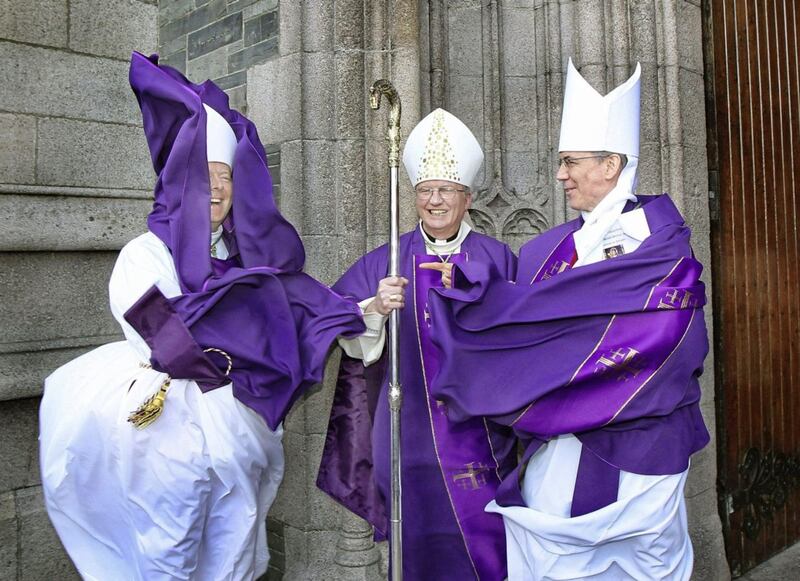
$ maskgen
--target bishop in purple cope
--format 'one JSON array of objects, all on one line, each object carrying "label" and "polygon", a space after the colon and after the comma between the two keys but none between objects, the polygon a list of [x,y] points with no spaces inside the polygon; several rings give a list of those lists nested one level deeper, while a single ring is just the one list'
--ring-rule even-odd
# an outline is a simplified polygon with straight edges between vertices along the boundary
[{"label": "bishop in purple cope", "polygon": [[693,560],[683,492],[690,457],[710,440],[700,410],[699,379],[708,347],[703,311],[705,290],[700,278],[702,267],[691,250],[689,229],[669,196],[634,195],[638,160],[639,66],[628,81],[604,97],[598,94],[569,62],[557,178],[563,185],[568,204],[582,215],[533,239],[522,247],[515,283],[491,264],[467,263],[454,268],[452,289],[433,289],[429,298],[431,337],[439,356],[438,375],[429,383],[432,396],[445,404],[449,419],[455,423],[484,418],[512,428],[526,445],[521,463],[503,480],[488,510],[503,515],[508,539],[509,579],[561,579],[690,579]]},{"label": "bishop in purple cope", "polygon": [[[460,579],[502,580],[507,577],[503,523],[499,515],[484,512],[484,506],[494,498],[501,480],[514,464],[514,442],[509,429],[477,417],[455,422],[448,419],[446,405],[430,393],[431,382],[443,361],[433,342],[428,304],[429,291],[448,285],[452,264],[480,264],[506,279],[513,279],[516,260],[508,246],[472,230],[463,220],[471,202],[473,182],[483,160],[482,150],[467,126],[445,111],[438,109],[422,120],[409,136],[402,159],[414,187],[420,226],[400,237],[400,278],[387,277],[388,247],[384,245],[359,259],[333,287],[336,292],[359,301],[365,313],[366,333],[356,340],[340,340],[344,350],[318,481],[320,488],[374,526],[376,538],[386,538],[390,495],[388,378],[384,349],[384,323],[390,310],[400,308],[400,378],[404,392],[401,411],[402,439],[403,572],[406,579]],[[487,383],[473,386],[486,397],[494,397]]]},{"label": "bishop in purple cope", "polygon": [[47,379],[40,412],[42,482],[48,513],[78,570],[86,579],[255,579],[266,573],[268,562],[265,521],[283,475],[282,420],[304,390],[320,380],[328,350],[339,335],[359,335],[365,331],[359,307],[302,272],[305,255],[299,236],[275,206],[265,152],[253,123],[229,107],[227,95],[210,81],[196,85],[172,68],[158,65],[158,57],[132,54],[129,80],[141,108],[144,130],[157,177],[147,231],[125,245],[118,258],[109,285],[111,309],[127,340],[102,346],[61,367]]}]

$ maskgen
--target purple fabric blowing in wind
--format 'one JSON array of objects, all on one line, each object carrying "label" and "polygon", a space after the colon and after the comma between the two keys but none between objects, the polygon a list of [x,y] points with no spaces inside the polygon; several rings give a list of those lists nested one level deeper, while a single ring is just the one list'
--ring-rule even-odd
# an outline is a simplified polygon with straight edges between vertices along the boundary
[{"label": "purple fabric blowing in wind", "polygon": [[[430,354],[427,330],[419,332],[425,321],[425,305],[420,302],[416,285],[433,286],[441,283],[439,274],[414,267],[421,262],[437,262],[440,258],[427,254],[421,232],[417,229],[400,237],[400,272],[411,281],[406,290],[406,307],[400,312],[400,376],[403,389],[402,422],[402,456],[404,575],[410,579],[505,579],[505,541],[500,516],[483,512],[487,499],[491,499],[501,477],[511,469],[514,459],[514,445],[508,429],[478,420],[458,425],[449,422],[438,404],[428,394],[425,373],[434,369],[436,362],[425,360]],[[375,526],[378,539],[386,537],[390,490],[388,380],[385,360],[365,368],[359,361],[343,357],[317,484],[324,491]],[[388,249],[384,246],[362,257],[333,287],[338,292],[359,301],[374,296],[379,280],[387,275]],[[505,244],[472,231],[454,259],[493,263],[504,276],[513,277],[516,259]],[[464,466],[475,460],[472,469]]]},{"label": "purple fabric blowing in wind", "polygon": [[[365,329],[357,304],[341,297],[303,272],[304,250],[296,231],[280,214],[274,202],[266,156],[253,123],[229,107],[227,95],[210,81],[196,86],[173,68],[158,65],[158,57],[133,53],[129,78],[142,112],[144,128],[157,177],[154,206],[148,220],[149,229],[168,246],[174,261],[183,294],[167,301],[155,287],[125,314],[125,318],[141,334],[154,353],[153,366],[178,378],[196,379],[203,389],[217,387],[222,381],[207,370],[209,359],[221,370],[228,365],[219,355],[202,355],[202,349],[213,347],[227,352],[234,361],[230,375],[235,397],[259,413],[274,430],[304,389],[320,381],[328,349],[338,335],[358,335]],[[231,258],[223,262],[210,257],[210,187],[206,153],[205,102],[229,122],[238,140],[233,167],[233,202],[231,212],[223,224],[225,243],[231,250]],[[195,341],[187,345],[186,335]]]},{"label": "purple fabric blowing in wind", "polygon": [[[588,449],[609,466],[640,474],[678,474],[688,467],[688,457],[706,444],[709,438],[699,408],[699,378],[708,347],[702,308],[705,302],[704,287],[699,278],[702,268],[694,258],[689,244],[690,233],[668,196],[640,196],[651,234],[636,251],[575,269],[563,264],[574,248],[570,236],[582,223],[578,219],[550,230],[528,243],[521,251],[516,284],[510,283],[488,265],[467,264],[455,276],[455,289],[432,291],[430,298],[434,342],[443,354],[440,371],[433,385],[434,395],[447,403],[451,419],[458,421],[484,415],[512,428],[529,443],[523,464],[545,440],[560,434],[574,433]],[[518,487],[519,466],[501,485],[497,499],[501,505],[524,505]],[[497,385],[491,399],[474,386]]]}]

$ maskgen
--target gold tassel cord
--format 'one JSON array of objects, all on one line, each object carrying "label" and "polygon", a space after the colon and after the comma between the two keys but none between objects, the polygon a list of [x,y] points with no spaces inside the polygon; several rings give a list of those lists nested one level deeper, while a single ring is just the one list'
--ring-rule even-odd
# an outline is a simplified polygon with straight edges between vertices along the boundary
[{"label": "gold tassel cord", "polygon": [[148,398],[134,411],[128,416],[128,422],[132,423],[137,429],[144,429],[156,421],[163,411],[166,395],[170,385],[171,378],[168,375],[157,393]]},{"label": "gold tassel cord", "polygon": [[[144,429],[156,421],[162,413],[164,408],[167,392],[170,385],[171,379],[168,375],[157,393],[148,398],[134,411],[129,416],[127,421],[131,423],[138,429]],[[204,350],[205,353],[215,352],[221,355],[227,360],[227,368],[224,375],[229,376],[232,369],[232,359],[225,351],[212,347]],[[140,367],[147,368],[152,368],[150,364],[140,363]]]},{"label": "gold tassel cord", "polygon": [[228,377],[232,369],[232,360],[228,353],[220,349],[214,348],[215,347],[205,348],[204,351],[206,353],[217,353],[221,355],[226,359],[227,363],[227,368],[225,372],[226,377],[227,375]]}]

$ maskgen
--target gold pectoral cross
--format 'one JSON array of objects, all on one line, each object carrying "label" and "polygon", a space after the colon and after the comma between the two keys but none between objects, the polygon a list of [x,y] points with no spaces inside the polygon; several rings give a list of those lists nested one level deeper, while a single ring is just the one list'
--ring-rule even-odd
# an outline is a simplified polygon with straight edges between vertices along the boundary
[{"label": "gold pectoral cross", "polygon": [[461,488],[465,490],[476,490],[486,485],[486,479],[484,475],[489,469],[485,464],[479,462],[476,467],[475,462],[471,462],[465,465],[465,470],[456,474],[452,477],[454,482]]},{"label": "gold pectoral cross", "polygon": [[601,373],[612,373],[616,376],[617,381],[626,381],[637,376],[643,369],[645,363],[638,350],[629,347],[625,348],[618,348],[597,358],[596,364],[603,367],[597,367],[596,372]]}]

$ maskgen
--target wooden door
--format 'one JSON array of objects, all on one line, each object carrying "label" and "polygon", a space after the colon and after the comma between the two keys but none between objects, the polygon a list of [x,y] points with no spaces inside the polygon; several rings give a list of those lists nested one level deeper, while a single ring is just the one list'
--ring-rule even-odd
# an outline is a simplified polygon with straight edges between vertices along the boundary
[{"label": "wooden door", "polygon": [[735,577],[800,539],[800,297],[798,212],[800,207],[800,7],[795,0],[706,0],[704,21],[712,208],[713,275],[715,308],[715,345],[720,509],[726,540],[726,552]]}]

